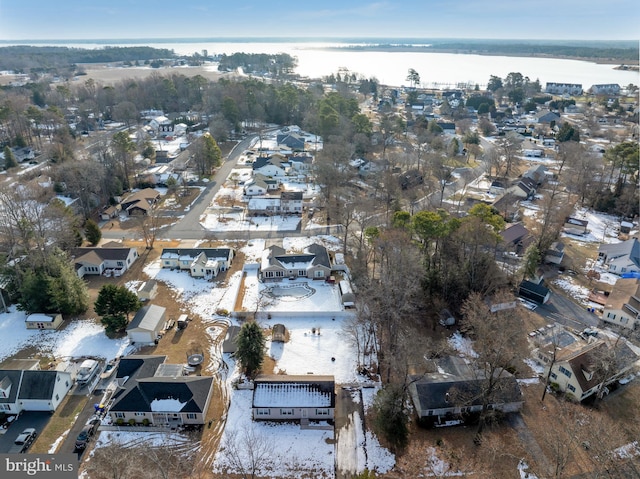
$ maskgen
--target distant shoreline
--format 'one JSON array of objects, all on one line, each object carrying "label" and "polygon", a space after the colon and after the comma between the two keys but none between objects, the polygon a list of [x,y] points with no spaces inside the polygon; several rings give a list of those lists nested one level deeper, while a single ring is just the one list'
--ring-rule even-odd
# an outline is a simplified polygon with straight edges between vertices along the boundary
[{"label": "distant shoreline", "polygon": [[[613,65],[619,65],[614,69],[623,70],[638,71],[639,60],[635,60],[619,58],[580,57],[576,56],[540,53],[512,52],[503,52],[499,51],[493,52],[468,48],[440,48],[432,46],[414,46],[392,45],[371,45],[367,46],[322,47],[321,50],[340,51],[384,52],[392,53],[396,52],[401,53],[441,53],[469,55],[513,57],[554,59],[584,61],[598,64]],[[625,66],[630,66],[630,68],[622,68]]]}]

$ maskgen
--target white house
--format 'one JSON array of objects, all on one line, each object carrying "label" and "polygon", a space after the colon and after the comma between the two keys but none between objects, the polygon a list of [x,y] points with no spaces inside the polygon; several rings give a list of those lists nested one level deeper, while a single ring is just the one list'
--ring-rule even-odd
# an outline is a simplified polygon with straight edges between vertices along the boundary
[{"label": "white house", "polygon": [[141,308],[127,326],[126,330],[127,336],[132,343],[152,343],[157,340],[160,332],[163,328],[166,321],[166,308],[155,305],[149,305]]},{"label": "white house", "polygon": [[24,411],[45,411],[54,412],[60,404],[73,384],[70,373],[62,371],[24,370],[6,370],[0,370],[0,410],[8,414],[18,414]]},{"label": "white house", "polygon": [[604,244],[600,245],[598,250],[599,254],[598,259],[609,272],[620,275],[625,273],[640,272],[640,240],[633,238],[623,242],[611,244]]},{"label": "white house", "polygon": [[331,262],[328,251],[324,246],[317,244],[312,244],[306,248],[303,253],[287,253],[283,248],[274,245],[264,250],[261,263],[260,271],[261,277],[265,280],[286,278],[304,278],[325,280],[331,275]]},{"label": "white house", "polygon": [[262,156],[257,158],[254,162],[252,166],[254,173],[259,173],[267,177],[279,177],[286,176],[289,165],[284,157],[273,155],[274,156],[266,157]]},{"label": "white house", "polygon": [[115,276],[119,276],[126,272],[133,263],[139,257],[136,248],[104,247],[85,247],[83,248],[77,248],[71,251],[71,255],[75,263],[75,268],[79,277],[82,278],[86,275],[101,275],[112,271]]},{"label": "white house", "polygon": [[190,274],[195,277],[201,277],[207,279],[211,279],[216,276],[219,272],[229,270],[236,252],[231,248],[164,248],[160,256],[162,268],[189,270]]}]

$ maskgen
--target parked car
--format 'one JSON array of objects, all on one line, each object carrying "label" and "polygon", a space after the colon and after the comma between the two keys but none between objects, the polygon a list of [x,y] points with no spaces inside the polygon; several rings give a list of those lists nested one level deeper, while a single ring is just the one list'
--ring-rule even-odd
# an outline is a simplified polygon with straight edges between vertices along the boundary
[{"label": "parked car", "polygon": [[89,440],[95,433],[97,429],[100,424],[100,420],[96,419],[91,419],[83,427],[81,431],[78,435],[76,440],[75,447],[76,451],[85,449]]},{"label": "parked car", "polygon": [[8,452],[10,454],[16,454],[25,453],[29,448],[34,441],[37,435],[36,429],[32,428],[25,428],[22,432],[15,440],[13,445]]}]

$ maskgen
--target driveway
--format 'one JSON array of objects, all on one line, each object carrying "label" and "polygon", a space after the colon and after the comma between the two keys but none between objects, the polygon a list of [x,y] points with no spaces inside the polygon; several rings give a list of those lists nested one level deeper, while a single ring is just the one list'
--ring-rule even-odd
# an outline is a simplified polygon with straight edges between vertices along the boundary
[{"label": "driveway", "polygon": [[560,291],[554,290],[548,303],[539,306],[536,310],[545,319],[559,323],[569,327],[582,330],[587,327],[597,327],[600,319],[593,313],[588,312],[584,307],[579,305],[570,299],[566,297],[564,292]]},{"label": "driveway", "polygon": [[31,411],[22,413],[11,425],[4,435],[0,435],[0,452],[5,453],[10,449],[18,435],[26,428],[35,428],[38,434],[43,431],[44,428],[48,423],[52,415],[50,412]]}]

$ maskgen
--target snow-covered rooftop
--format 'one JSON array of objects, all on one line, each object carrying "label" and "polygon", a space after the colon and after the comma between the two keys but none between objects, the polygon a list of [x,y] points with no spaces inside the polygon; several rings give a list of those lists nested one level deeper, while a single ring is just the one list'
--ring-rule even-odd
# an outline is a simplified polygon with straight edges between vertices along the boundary
[{"label": "snow-covered rooftop", "polygon": [[253,402],[253,407],[318,407],[323,408],[331,406],[331,393],[318,390],[318,388],[310,384],[291,383],[277,384],[270,383],[262,384],[258,383],[254,391]]}]

